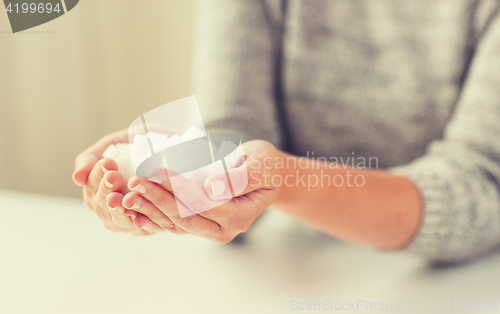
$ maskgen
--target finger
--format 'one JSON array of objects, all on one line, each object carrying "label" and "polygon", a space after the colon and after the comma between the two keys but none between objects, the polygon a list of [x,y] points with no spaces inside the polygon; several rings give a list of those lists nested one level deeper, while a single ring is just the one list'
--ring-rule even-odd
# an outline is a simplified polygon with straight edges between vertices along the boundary
[{"label": "finger", "polygon": [[108,195],[113,192],[117,192],[121,190],[123,180],[121,176],[118,172],[114,171],[110,171],[103,175],[103,179],[100,182],[98,190],[93,199],[94,201],[94,210],[98,217],[104,221],[112,222],[112,220],[107,202],[106,200]]},{"label": "finger", "polygon": [[155,223],[153,222],[148,218],[142,214],[138,213],[138,214],[134,220],[133,219],[133,224],[136,229],[151,234],[157,233],[162,231],[166,231],[163,229]]},{"label": "finger", "polygon": [[[121,229],[115,224],[114,223],[109,216],[109,215],[106,216],[102,214],[103,213],[99,210],[94,210],[95,213],[98,217],[103,223],[107,229],[114,231],[121,231]],[[98,206],[94,204],[94,207]]]},{"label": "finger", "polygon": [[[155,206],[149,201],[141,196],[138,191],[133,191],[124,196],[122,202],[124,208],[130,209],[147,217],[151,222],[164,229],[172,232],[181,234],[186,232],[175,226],[175,225],[162,211]],[[138,220],[134,219],[134,226],[141,228],[145,225],[151,225],[148,223],[143,219]],[[143,221],[146,223],[138,223]]]},{"label": "finger", "polygon": [[82,190],[84,205],[92,211],[94,211],[94,205],[93,198],[88,197],[89,193],[87,191],[85,185]]},{"label": "finger", "polygon": [[94,166],[102,157],[102,153],[112,144],[123,143],[128,142],[128,132],[125,128],[125,130],[121,130],[108,135],[102,138],[93,145],[77,156],[75,160],[75,171],[73,174],[73,180],[77,185],[81,186],[85,185],[88,179],[90,173],[94,167]]},{"label": "finger", "polygon": [[92,170],[94,166],[99,160],[99,158],[93,155],[89,154],[85,154],[83,155],[79,155],[76,160],[75,165],[76,170],[75,171],[72,178],[75,184],[79,186],[83,186],[86,184],[89,174]]},{"label": "finger", "polygon": [[[168,183],[162,181],[161,186],[170,191],[178,199],[193,213],[200,214],[208,210],[224,204],[227,200],[214,200],[210,199],[202,186],[195,182],[181,175],[174,176],[170,176],[170,182]],[[129,182],[129,186],[131,186],[131,182]]]},{"label": "finger", "polygon": [[[221,200],[231,198],[234,196],[244,195],[255,190],[263,188],[272,188],[268,179],[273,177],[273,167],[269,166],[270,162],[262,155],[253,154],[240,166],[229,170],[227,176],[224,172],[215,174],[207,178],[204,183],[204,190],[211,200]],[[231,187],[228,185],[230,181]]]},{"label": "finger", "polygon": [[[176,200],[176,198],[171,193],[161,186],[159,184],[135,177],[129,181],[129,188],[130,188],[141,195],[168,217],[175,225],[188,232],[193,234],[198,235],[217,242],[224,242],[221,232],[221,228],[219,224],[211,220],[199,215],[195,215],[181,202]],[[181,212],[189,214],[181,217]],[[199,185],[197,186],[203,191]]]},{"label": "finger", "polygon": [[122,205],[123,196],[121,193],[113,192],[106,197],[106,202],[113,222],[121,231],[129,233],[136,235],[147,235],[148,233],[141,229],[138,229],[134,226],[133,221],[129,216],[125,215],[125,209]]},{"label": "finger", "polygon": [[85,186],[90,196],[95,195],[97,192],[101,183],[103,177],[106,172],[111,171],[117,171],[118,167],[116,162],[112,159],[108,158],[104,158],[97,162],[94,167],[90,174]]},{"label": "finger", "polygon": [[[228,218],[236,215],[235,211],[237,207],[230,203],[228,199],[224,200],[214,200],[210,199],[202,186],[195,182],[180,175],[174,177],[170,177],[170,181],[161,181],[159,185],[165,189],[171,190],[175,192],[174,197],[178,206],[178,213],[180,213],[182,217],[186,217],[195,214],[203,217],[215,222],[220,226],[229,219]],[[129,181],[129,187],[133,185],[135,181]]]},{"label": "finger", "polygon": [[[144,221],[143,219],[149,220],[153,225],[155,223],[151,221],[148,218],[142,214],[133,210],[127,209],[125,207],[125,211],[124,212],[126,216],[130,217],[133,222],[139,217],[140,219],[137,221]],[[141,228],[141,226],[136,226],[134,222],[134,227],[139,230],[142,230],[148,234],[151,234],[146,230]],[[163,229],[160,231],[164,231]],[[143,217],[145,218],[140,218]]]},{"label": "finger", "polygon": [[[96,164],[102,157],[103,152],[112,144],[123,143],[129,143],[129,137],[133,138],[132,135],[136,133],[141,134],[145,131],[140,126],[130,129],[125,129],[115,132],[103,137],[90,147],[80,154],[79,154],[75,160],[75,171],[73,174],[73,181],[80,186],[84,186],[87,182],[90,173]],[[147,128],[152,131],[166,134],[170,136],[176,133],[175,131],[167,129],[159,125],[152,125]]]}]

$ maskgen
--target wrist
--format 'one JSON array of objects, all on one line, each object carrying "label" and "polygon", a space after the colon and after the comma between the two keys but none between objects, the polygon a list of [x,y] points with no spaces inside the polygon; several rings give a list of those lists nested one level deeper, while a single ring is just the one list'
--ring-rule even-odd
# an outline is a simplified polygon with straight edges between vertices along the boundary
[{"label": "wrist", "polygon": [[[296,174],[294,168],[290,168],[289,165],[288,160],[296,157],[277,149],[276,158],[277,162],[275,164],[275,175],[279,177],[281,184],[276,187],[277,191],[277,196],[275,200],[274,205],[278,206],[293,201],[293,194],[298,192],[293,183],[295,179]],[[279,160],[280,164],[276,165]]]}]

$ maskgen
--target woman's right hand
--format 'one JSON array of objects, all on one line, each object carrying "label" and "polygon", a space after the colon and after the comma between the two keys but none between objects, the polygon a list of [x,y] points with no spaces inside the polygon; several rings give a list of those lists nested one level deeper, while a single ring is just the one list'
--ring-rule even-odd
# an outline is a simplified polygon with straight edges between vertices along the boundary
[{"label": "woman's right hand", "polygon": [[[124,129],[108,135],[102,138],[96,143],[78,155],[75,161],[75,171],[73,175],[73,181],[79,186],[83,186],[83,196],[85,205],[97,214],[108,229],[131,233],[135,235],[148,235],[165,230],[152,222],[146,224],[147,228],[137,229],[133,223],[134,215],[129,216],[125,215],[125,209],[122,205],[123,194],[121,193],[123,185],[123,179],[121,175],[118,171],[117,163],[112,159],[108,158],[103,158],[102,154],[111,144],[124,143],[129,143],[128,130]],[[150,220],[145,217],[141,219]],[[137,215],[143,215],[137,212]]]}]

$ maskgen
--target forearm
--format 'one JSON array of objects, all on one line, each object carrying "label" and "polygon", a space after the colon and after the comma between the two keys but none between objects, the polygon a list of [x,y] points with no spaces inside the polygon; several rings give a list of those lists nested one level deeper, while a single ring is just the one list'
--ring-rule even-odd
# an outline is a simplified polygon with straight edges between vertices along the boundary
[{"label": "forearm", "polygon": [[273,207],[288,214],[329,234],[348,241],[386,249],[400,248],[409,242],[415,234],[420,224],[422,213],[420,196],[414,184],[407,177],[398,176],[386,171],[337,167],[333,164],[321,161],[301,158],[302,164],[299,163],[299,158],[282,152],[281,157],[285,161],[280,173],[283,180],[277,201],[273,203]]}]

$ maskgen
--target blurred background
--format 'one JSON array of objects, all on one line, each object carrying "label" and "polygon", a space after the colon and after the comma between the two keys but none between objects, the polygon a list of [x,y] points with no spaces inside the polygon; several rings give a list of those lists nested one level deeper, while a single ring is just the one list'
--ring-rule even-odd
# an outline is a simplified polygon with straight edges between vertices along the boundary
[{"label": "blurred background", "polygon": [[108,0],[86,0],[80,2],[77,7],[60,18],[26,31],[12,34],[6,11],[0,13],[0,189],[17,190],[58,195],[80,197],[82,190],[72,183],[73,162],[77,154],[110,132],[127,127],[136,118],[149,110],[174,100],[189,96],[190,68],[192,49],[195,0],[156,0],[140,1]]}]

